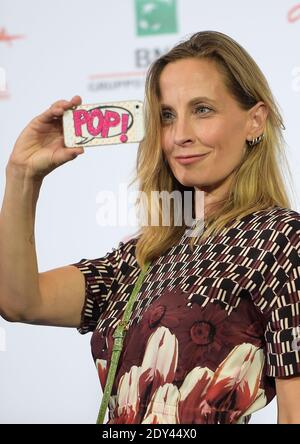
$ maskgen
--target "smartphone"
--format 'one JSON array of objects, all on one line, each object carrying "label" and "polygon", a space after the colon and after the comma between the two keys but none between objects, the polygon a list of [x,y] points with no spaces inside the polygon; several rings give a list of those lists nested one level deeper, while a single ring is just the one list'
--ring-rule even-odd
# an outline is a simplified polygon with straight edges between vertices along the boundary
[{"label": "smartphone", "polygon": [[63,125],[64,141],[66,148],[70,147],[83,146],[81,147],[115,144],[119,144],[139,142],[144,138],[143,101],[129,100],[131,101],[124,101],[82,105],[66,111],[63,115]]}]

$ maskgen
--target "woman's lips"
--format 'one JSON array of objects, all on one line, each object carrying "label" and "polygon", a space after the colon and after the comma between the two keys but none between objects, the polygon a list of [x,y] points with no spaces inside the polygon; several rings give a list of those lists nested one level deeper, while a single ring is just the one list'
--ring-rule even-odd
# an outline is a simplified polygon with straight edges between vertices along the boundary
[{"label": "woman's lips", "polygon": [[209,153],[205,153],[207,154],[197,156],[189,157],[176,157],[176,159],[179,163],[184,165],[199,161],[206,157]]}]

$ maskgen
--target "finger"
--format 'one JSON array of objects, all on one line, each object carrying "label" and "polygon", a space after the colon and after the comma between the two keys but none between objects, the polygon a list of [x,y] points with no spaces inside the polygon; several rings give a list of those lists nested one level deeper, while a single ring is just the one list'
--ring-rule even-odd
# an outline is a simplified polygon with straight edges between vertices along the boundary
[{"label": "finger", "polygon": [[70,101],[62,100],[57,101],[53,103],[50,107],[51,108],[63,107],[64,109],[68,109],[73,107],[75,106],[79,106],[82,102],[82,100],[80,96],[78,95],[75,96],[74,95]]},{"label": "finger", "polygon": [[74,106],[78,106],[81,105],[82,101],[81,97],[79,95],[75,95],[71,100],[71,101]]},{"label": "finger", "polygon": [[62,116],[65,109],[58,107],[55,108],[50,108],[38,116],[34,119],[32,120],[37,120],[38,122],[48,124],[54,121],[52,120]]},{"label": "finger", "polygon": [[66,111],[69,109],[73,109],[81,104],[82,101],[80,95],[79,97],[78,95],[73,97],[70,101],[62,100],[56,102],[49,108],[52,109],[55,116],[60,116]]},{"label": "finger", "polygon": [[53,109],[62,108],[65,110],[72,108],[78,101],[78,98],[74,98],[75,100],[74,102],[72,101],[73,99],[69,101],[63,100],[58,101],[51,105],[50,109]]},{"label": "finger", "polygon": [[81,154],[85,153],[84,148],[81,146],[76,147],[72,148],[66,147],[64,145],[64,149],[66,153],[70,155],[70,157],[76,157]]}]

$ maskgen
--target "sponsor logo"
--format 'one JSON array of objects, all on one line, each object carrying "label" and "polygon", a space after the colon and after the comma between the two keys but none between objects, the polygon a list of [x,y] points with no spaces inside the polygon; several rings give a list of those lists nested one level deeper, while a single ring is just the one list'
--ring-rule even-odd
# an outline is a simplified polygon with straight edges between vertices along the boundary
[{"label": "sponsor logo", "polygon": [[140,90],[144,89],[145,82],[146,70],[153,61],[163,54],[168,51],[168,48],[145,48],[138,48],[134,50],[134,63],[137,70],[129,72],[120,72],[102,73],[90,75],[89,79],[88,88],[90,92],[109,91],[113,91],[123,89],[129,89]]},{"label": "sponsor logo", "polygon": [[176,0],[135,0],[136,26],[136,31],[138,36],[142,36],[162,34],[177,33],[177,23]]}]

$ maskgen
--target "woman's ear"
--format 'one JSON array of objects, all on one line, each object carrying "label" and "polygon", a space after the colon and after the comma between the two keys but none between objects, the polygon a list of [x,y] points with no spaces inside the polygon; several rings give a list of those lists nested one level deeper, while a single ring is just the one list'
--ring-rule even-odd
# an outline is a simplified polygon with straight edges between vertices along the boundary
[{"label": "woman's ear", "polygon": [[250,141],[258,137],[264,133],[267,118],[268,114],[268,110],[264,102],[260,101],[251,108],[248,112],[248,127],[247,140]]}]

